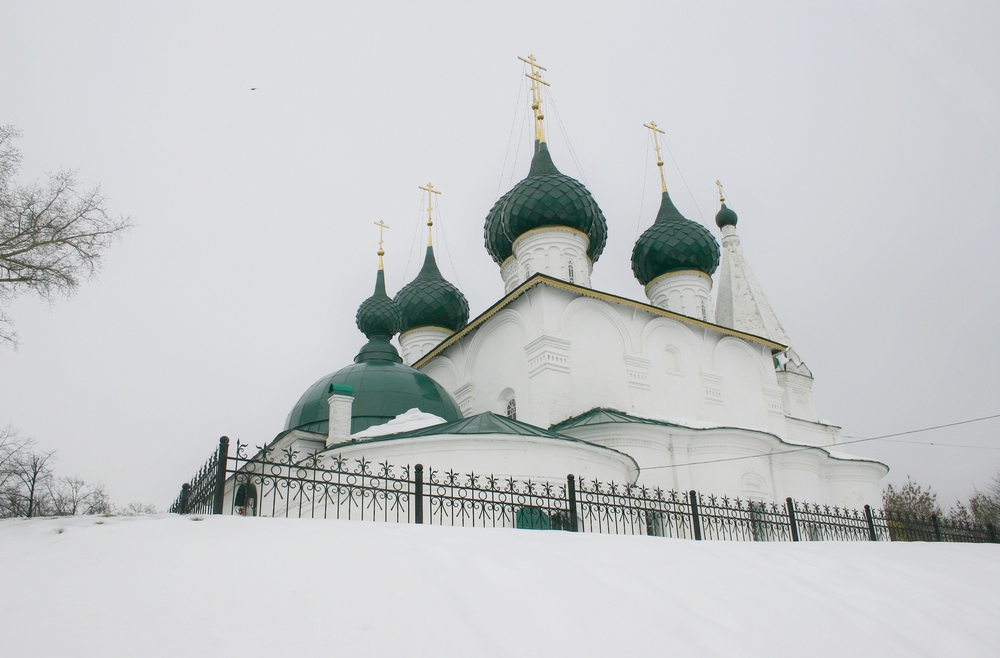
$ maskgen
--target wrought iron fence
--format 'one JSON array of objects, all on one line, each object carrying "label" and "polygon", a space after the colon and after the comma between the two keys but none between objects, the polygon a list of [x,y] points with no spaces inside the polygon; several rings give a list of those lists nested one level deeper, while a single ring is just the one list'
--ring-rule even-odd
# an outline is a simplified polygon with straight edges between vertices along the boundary
[{"label": "wrought iron fence", "polygon": [[261,446],[251,455],[246,444],[238,442],[231,456],[228,437],[221,438],[218,450],[183,488],[169,511],[177,513],[260,515],[274,517],[341,519],[474,527],[504,527],[738,541],[915,541],[998,542],[994,526],[929,517],[906,516],[865,506],[862,510],[803,503],[788,498],[782,504],[670,491],[633,484],[623,485],[568,477],[563,481],[536,481],[436,470],[418,465],[397,467],[386,462],[375,464],[362,458],[350,463],[339,456],[302,455],[289,448],[278,451]]}]

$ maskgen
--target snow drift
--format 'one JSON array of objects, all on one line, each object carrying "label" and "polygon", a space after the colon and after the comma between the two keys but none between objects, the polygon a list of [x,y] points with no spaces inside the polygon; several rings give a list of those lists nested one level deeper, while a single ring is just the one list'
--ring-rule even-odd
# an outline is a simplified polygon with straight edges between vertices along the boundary
[{"label": "snow drift", "polygon": [[717,656],[1000,656],[1000,546],[962,544],[818,543],[748,544],[514,530],[476,529],[336,521],[161,515],[129,518],[82,517],[0,521],[0,654],[7,656],[292,656]]}]

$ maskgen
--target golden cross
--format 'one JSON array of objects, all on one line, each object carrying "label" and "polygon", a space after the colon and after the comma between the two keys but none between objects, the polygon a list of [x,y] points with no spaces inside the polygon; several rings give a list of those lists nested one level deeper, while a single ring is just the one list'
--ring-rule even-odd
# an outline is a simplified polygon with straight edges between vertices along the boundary
[{"label": "golden cross", "polygon": [[380,230],[379,233],[379,248],[377,254],[379,257],[379,270],[383,269],[383,263],[382,258],[385,252],[384,253],[383,245],[384,237],[383,233],[385,229],[391,228],[385,224],[383,220],[379,220],[378,222],[374,222],[374,225],[378,226]]},{"label": "golden cross", "polygon": [[419,189],[428,192],[428,205],[427,209],[428,215],[428,219],[427,223],[428,229],[428,246],[432,246],[431,229],[433,225],[433,219],[432,215],[433,211],[433,207],[432,202],[434,194],[442,195],[442,192],[435,189],[432,183],[428,183],[427,186],[419,186]]},{"label": "golden cross", "polygon": [[529,55],[528,58],[518,57],[519,60],[528,64],[531,68],[531,72],[525,75],[532,81],[531,89],[532,93],[532,103],[531,107],[534,112],[535,120],[535,125],[536,141],[545,142],[543,118],[544,120],[544,115],[541,110],[542,97],[541,96],[541,85],[550,86],[542,77],[538,71],[548,71],[545,67],[539,65],[533,55]]},{"label": "golden cross", "polygon": [[661,184],[662,192],[666,192],[667,188],[663,171],[663,162],[661,154],[661,150],[658,137],[661,134],[666,134],[663,130],[658,127],[655,121],[652,121],[648,124],[642,124],[647,128],[651,130],[654,138],[654,142],[657,159],[657,163],[661,180]]},{"label": "golden cross", "polygon": [[720,203],[724,204],[725,203],[725,199],[723,191],[723,186],[720,181],[721,180],[717,180],[716,183],[719,193]]}]

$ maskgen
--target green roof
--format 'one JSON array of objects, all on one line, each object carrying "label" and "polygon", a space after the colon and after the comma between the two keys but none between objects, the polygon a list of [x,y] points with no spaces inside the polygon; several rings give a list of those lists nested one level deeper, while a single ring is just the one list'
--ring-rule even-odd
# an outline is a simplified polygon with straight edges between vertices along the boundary
[{"label": "green roof", "polygon": [[582,183],[560,172],[553,163],[546,142],[536,142],[536,149],[528,175],[495,203],[487,217],[485,227],[486,248],[499,265],[512,255],[512,244],[521,235],[533,229],[548,226],[563,226],[577,229],[588,235],[589,240],[588,255],[593,263],[599,259],[607,240],[607,222],[592,195]]},{"label": "green roof", "polygon": [[469,306],[467,300],[458,288],[446,280],[441,274],[437,266],[432,247],[428,245],[423,266],[414,279],[398,292],[394,300],[401,314],[401,333],[420,327],[441,327],[454,331],[458,331],[467,324],[469,317]]},{"label": "green roof", "polygon": [[632,256],[632,268],[635,276],[643,286],[664,274],[677,271],[694,270],[710,275],[717,269],[720,259],[719,245],[707,228],[686,218],[677,210],[667,192],[663,191],[660,208],[655,221],[636,241]]},{"label": "green roof", "polygon": [[569,428],[584,426],[621,423],[622,424],[648,424],[675,427],[681,426],[664,421],[660,421],[632,416],[623,412],[607,408],[596,408],[552,426],[552,430],[559,431]]},{"label": "green roof", "polygon": [[461,419],[462,415],[458,405],[446,390],[428,376],[412,368],[389,360],[371,359],[350,365],[315,382],[301,397],[286,420],[285,430],[296,429],[324,434],[329,432],[329,408],[327,400],[334,392],[335,386],[351,386],[353,391],[351,434],[356,433],[375,425],[383,424],[413,408],[453,421]]},{"label": "green roof", "polygon": [[414,430],[388,435],[394,438],[404,438],[447,434],[458,435],[499,434],[553,438],[577,441],[577,439],[490,412],[485,412],[471,417]]}]

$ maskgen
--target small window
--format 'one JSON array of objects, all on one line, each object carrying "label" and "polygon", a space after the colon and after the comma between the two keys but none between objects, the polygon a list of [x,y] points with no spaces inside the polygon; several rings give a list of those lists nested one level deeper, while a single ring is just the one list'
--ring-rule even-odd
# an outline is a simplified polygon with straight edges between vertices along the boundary
[{"label": "small window", "polygon": [[237,514],[247,516],[257,516],[257,490],[253,483],[246,482],[239,485],[236,492],[234,500],[234,504]]},{"label": "small window", "polygon": [[703,317],[704,318],[702,319],[707,321],[707,314],[706,305],[704,301],[702,301],[701,304],[701,312]]},{"label": "small window", "polygon": [[506,410],[506,416],[512,420],[516,420],[516,402],[514,398],[507,401]]},{"label": "small window", "polygon": [[567,271],[568,269],[568,279],[570,283],[575,283],[575,277],[574,266],[573,261],[569,261]]}]

